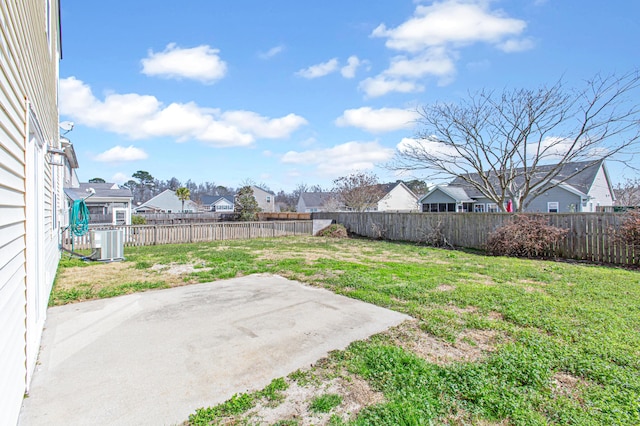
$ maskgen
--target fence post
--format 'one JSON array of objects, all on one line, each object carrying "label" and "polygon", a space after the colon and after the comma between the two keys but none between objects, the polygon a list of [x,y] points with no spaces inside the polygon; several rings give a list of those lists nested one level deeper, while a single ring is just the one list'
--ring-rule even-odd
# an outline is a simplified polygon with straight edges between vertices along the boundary
[{"label": "fence post", "polygon": [[153,228],[153,244],[151,245],[157,245],[157,225],[154,225]]}]

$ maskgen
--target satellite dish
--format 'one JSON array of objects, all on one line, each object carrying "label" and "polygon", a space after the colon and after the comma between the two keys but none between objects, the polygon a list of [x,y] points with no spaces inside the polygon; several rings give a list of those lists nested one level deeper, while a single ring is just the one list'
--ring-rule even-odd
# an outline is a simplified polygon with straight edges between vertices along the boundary
[{"label": "satellite dish", "polygon": [[64,121],[60,123],[59,122],[59,126],[63,131],[67,132],[71,131],[74,127],[74,123],[70,121]]}]

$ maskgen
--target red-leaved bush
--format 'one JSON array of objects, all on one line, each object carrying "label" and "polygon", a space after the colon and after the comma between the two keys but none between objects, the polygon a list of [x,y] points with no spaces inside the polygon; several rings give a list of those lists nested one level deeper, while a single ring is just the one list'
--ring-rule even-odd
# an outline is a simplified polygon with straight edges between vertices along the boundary
[{"label": "red-leaved bush", "polygon": [[640,249],[640,211],[631,210],[625,213],[625,216],[616,234],[617,238],[619,241],[632,247],[637,250]]},{"label": "red-leaved bush", "polygon": [[490,234],[486,245],[486,249],[488,253],[495,255],[532,258],[553,255],[554,245],[567,235],[568,230],[549,225],[542,217],[520,215],[516,215],[512,221],[495,230]]}]

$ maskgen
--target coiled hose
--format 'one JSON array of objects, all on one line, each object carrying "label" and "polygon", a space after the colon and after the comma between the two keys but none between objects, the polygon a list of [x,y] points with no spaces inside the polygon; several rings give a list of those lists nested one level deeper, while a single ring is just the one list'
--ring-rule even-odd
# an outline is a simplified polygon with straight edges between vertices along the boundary
[{"label": "coiled hose", "polygon": [[88,232],[89,228],[89,211],[84,200],[75,200],[70,211],[70,223],[69,227],[72,234],[76,236],[83,236]]}]

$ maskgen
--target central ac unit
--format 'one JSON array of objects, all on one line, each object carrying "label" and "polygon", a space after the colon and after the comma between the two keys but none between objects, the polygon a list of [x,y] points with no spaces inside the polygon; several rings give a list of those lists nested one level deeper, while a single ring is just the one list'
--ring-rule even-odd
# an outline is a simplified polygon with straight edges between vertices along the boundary
[{"label": "central ac unit", "polygon": [[90,257],[94,260],[107,261],[121,260],[124,259],[124,234],[123,230],[91,230],[91,236],[92,248],[93,252]]}]

